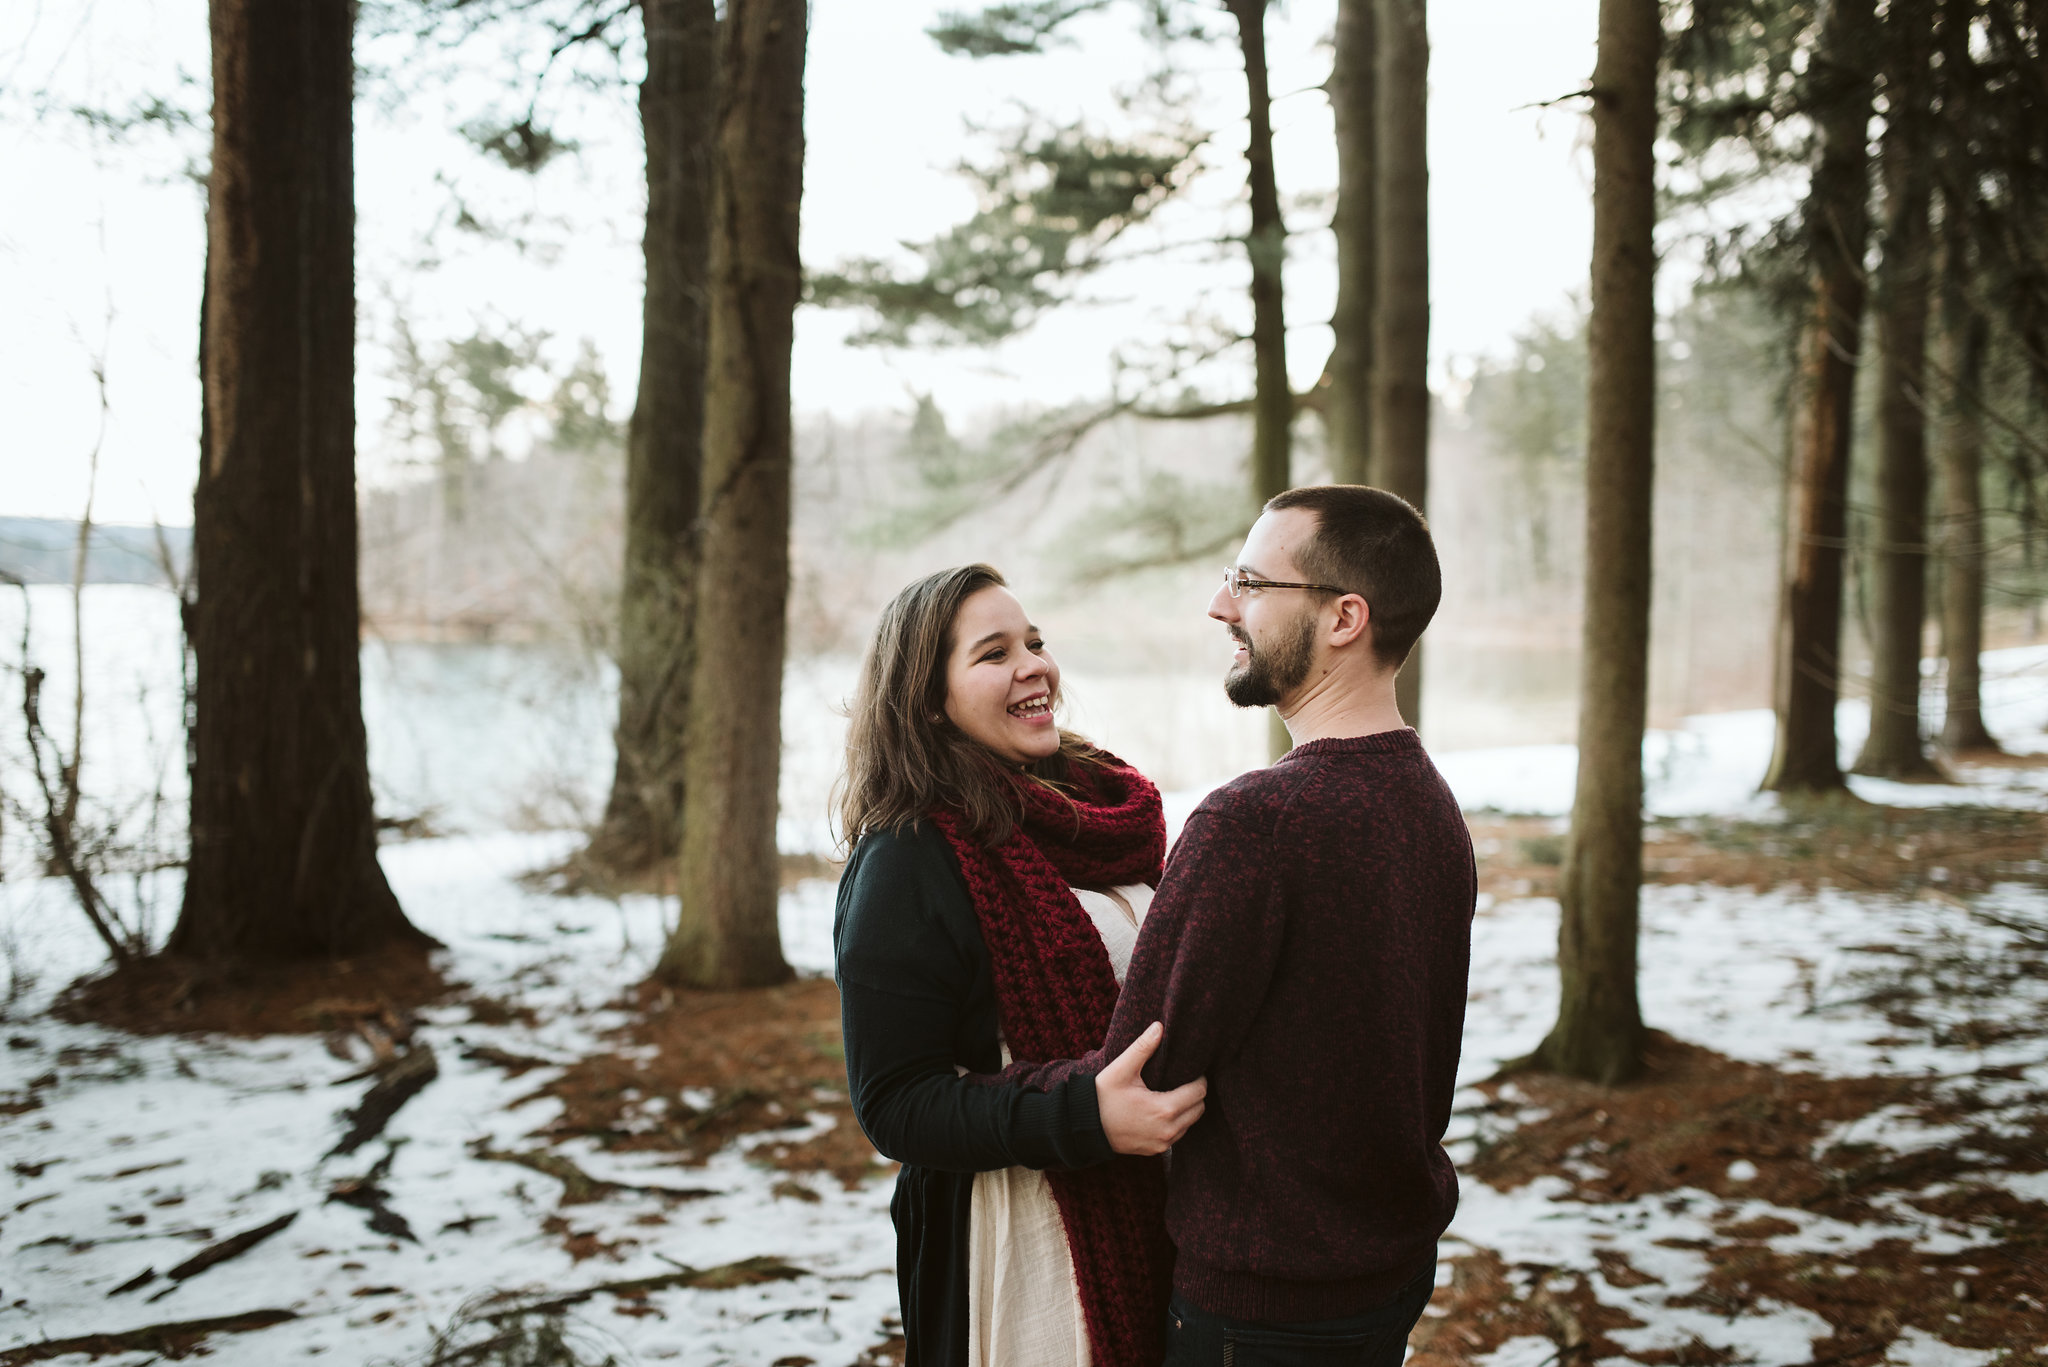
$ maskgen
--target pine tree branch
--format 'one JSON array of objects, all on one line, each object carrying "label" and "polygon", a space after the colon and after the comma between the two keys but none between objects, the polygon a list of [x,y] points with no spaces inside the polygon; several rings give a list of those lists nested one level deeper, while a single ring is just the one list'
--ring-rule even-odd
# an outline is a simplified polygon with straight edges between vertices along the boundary
[{"label": "pine tree branch", "polygon": [[936,23],[925,31],[947,54],[977,59],[1000,56],[1041,54],[1060,36],[1059,31],[1069,20],[1107,8],[1111,0],[1017,0],[988,6],[980,12],[942,11]]}]

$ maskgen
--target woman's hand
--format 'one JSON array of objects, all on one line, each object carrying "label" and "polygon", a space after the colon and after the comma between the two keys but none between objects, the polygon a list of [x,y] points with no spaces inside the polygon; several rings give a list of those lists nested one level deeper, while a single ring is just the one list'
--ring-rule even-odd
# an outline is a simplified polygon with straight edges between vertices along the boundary
[{"label": "woman's hand", "polygon": [[1143,1083],[1141,1070],[1163,1040],[1163,1026],[1155,1021],[1120,1055],[1096,1075],[1095,1084],[1100,1124],[1115,1153],[1148,1156],[1164,1153],[1199,1119],[1205,1107],[1206,1079],[1197,1079],[1170,1091],[1154,1092]]}]

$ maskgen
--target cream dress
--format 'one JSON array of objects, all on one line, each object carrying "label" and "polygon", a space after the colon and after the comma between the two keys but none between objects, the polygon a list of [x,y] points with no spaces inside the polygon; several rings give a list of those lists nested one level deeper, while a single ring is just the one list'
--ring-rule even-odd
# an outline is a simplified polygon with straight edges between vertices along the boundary
[{"label": "cream dress", "polygon": [[[1090,1349],[1071,1257],[1056,1203],[1044,1172],[1020,1166],[977,1174],[972,1191],[969,1284],[969,1367],[1089,1367]],[[1103,893],[1074,888],[1075,896],[1103,938],[1119,988],[1126,977],[1138,931],[1154,892],[1150,887],[1132,884]],[[1005,1043],[1001,1059],[1006,1067],[1012,1059]]]}]

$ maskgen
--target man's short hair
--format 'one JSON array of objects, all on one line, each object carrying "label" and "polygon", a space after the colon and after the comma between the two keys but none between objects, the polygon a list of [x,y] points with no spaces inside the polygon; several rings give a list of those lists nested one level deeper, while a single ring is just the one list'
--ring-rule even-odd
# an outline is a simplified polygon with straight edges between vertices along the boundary
[{"label": "man's short hair", "polygon": [[1385,667],[1399,668],[1432,618],[1441,600],[1441,570],[1427,523],[1414,507],[1392,492],[1360,485],[1301,486],[1276,495],[1264,505],[1268,513],[1301,508],[1317,515],[1316,533],[1294,551],[1297,567],[1305,578],[1360,594],[1369,604],[1372,652]]}]

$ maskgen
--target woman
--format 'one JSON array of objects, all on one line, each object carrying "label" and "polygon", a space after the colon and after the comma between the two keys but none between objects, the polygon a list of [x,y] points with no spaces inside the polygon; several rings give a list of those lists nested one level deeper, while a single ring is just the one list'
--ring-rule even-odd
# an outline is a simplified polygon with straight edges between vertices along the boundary
[{"label": "woman", "polygon": [[997,570],[976,565],[932,575],[905,588],[883,613],[854,702],[840,815],[851,853],[840,883],[834,933],[853,1109],[878,1150],[904,1164],[892,1203],[908,1367],[1150,1367],[1157,1362],[1172,1257],[1163,1226],[1164,1170],[1158,1155],[1200,1114],[1198,1095],[1177,1119],[1137,1122],[1088,1075],[1036,1093],[987,1078],[1012,1061],[1076,1058],[1100,1046],[1165,850],[1158,791],[1140,773],[1055,724],[1060,671]]}]

